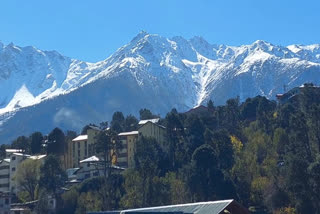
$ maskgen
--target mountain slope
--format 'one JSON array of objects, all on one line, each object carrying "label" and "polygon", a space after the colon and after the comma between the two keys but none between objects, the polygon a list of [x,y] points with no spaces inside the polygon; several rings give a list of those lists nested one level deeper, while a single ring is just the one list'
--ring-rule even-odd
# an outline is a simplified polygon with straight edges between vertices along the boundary
[{"label": "mountain slope", "polygon": [[110,119],[114,111],[121,111],[127,114],[137,114],[140,108],[150,108],[154,113],[164,114],[173,108],[183,111],[213,99],[216,104],[223,104],[227,99],[238,96],[242,100],[261,94],[273,100],[276,93],[282,92],[284,83],[289,89],[309,81],[319,85],[320,65],[320,45],[293,45],[286,47],[278,46],[259,40],[250,45],[235,47],[223,45],[212,45],[199,36],[188,40],[178,36],[170,39],[141,32],[128,44],[120,48],[111,56],[105,60],[95,63],[89,63],[65,57],[54,51],[41,51],[33,47],[27,47],[23,48],[10,44],[6,46],[0,43],[0,90],[4,93],[0,93],[0,141],[6,142],[19,135],[28,134],[37,130],[47,133],[56,126],[66,129],[80,130],[85,124],[92,122],[96,123]]}]

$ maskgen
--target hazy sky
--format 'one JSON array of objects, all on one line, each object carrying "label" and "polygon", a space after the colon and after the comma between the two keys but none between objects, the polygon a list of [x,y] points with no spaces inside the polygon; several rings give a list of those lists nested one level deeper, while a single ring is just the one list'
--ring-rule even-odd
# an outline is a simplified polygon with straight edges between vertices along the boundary
[{"label": "hazy sky", "polygon": [[6,44],[12,42],[20,46],[32,45],[43,50],[56,50],[64,55],[83,60],[93,62],[105,59],[120,47],[127,43],[142,30],[167,37],[182,36],[188,39],[194,36],[201,36],[211,43],[233,45],[249,44],[258,39],[265,40],[275,44],[287,45],[295,43],[304,44],[320,43],[320,0],[205,0],[89,0],[55,0],[51,1],[37,0],[0,0],[0,41]]}]

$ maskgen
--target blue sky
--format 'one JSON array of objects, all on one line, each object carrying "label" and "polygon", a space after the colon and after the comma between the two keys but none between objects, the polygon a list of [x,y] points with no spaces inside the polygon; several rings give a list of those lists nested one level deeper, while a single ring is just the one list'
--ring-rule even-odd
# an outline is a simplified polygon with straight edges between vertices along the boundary
[{"label": "blue sky", "polygon": [[12,42],[20,46],[32,45],[43,50],[56,50],[64,55],[83,60],[93,62],[105,59],[120,47],[128,42],[142,30],[167,37],[182,36],[188,39],[194,36],[201,36],[211,43],[233,45],[249,44],[258,39],[265,40],[275,44],[287,45],[295,43],[302,44],[320,43],[320,1],[316,0],[227,0],[196,0],[192,1],[186,0],[63,0],[46,1],[40,0],[0,0],[0,41],[6,44]]}]

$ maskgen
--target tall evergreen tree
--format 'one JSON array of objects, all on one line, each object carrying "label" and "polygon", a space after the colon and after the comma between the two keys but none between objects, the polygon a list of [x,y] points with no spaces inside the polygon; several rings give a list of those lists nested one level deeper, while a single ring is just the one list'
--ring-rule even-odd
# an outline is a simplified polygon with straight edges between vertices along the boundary
[{"label": "tall evergreen tree", "polygon": [[50,155],[48,156],[47,156],[43,165],[41,166],[40,171],[40,181],[39,179],[40,188],[44,188],[47,192],[56,195],[58,194],[58,190],[63,186],[66,179],[66,175],[63,169],[62,169],[60,160],[55,156],[54,155]]},{"label": "tall evergreen tree", "polygon": [[42,133],[38,132],[34,132],[29,138],[30,140],[31,154],[39,154],[41,152],[42,148],[42,144],[44,143],[43,141],[43,137]]},{"label": "tall evergreen tree", "polygon": [[60,155],[64,154],[64,153],[66,146],[65,140],[65,136],[62,130],[58,128],[56,128],[52,130],[48,136],[47,149],[47,153],[50,154]]},{"label": "tall evergreen tree", "polygon": [[123,132],[125,129],[125,120],[124,116],[122,112],[115,112],[112,117],[111,126],[110,128],[117,133]]},{"label": "tall evergreen tree", "polygon": [[110,173],[110,168],[112,164],[112,160],[113,156],[116,156],[118,151],[121,147],[120,143],[117,139],[117,133],[110,129],[109,130],[105,130],[98,133],[98,134],[95,138],[95,148],[101,159],[103,165],[104,173],[104,177],[109,177]]}]

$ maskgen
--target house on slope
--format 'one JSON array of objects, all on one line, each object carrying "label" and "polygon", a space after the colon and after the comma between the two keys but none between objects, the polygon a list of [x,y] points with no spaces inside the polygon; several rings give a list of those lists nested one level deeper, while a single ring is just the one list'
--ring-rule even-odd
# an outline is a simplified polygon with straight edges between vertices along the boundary
[{"label": "house on slope", "polygon": [[138,124],[139,126],[137,131],[123,132],[118,134],[118,139],[120,140],[122,147],[117,153],[115,158],[113,164],[117,166],[127,168],[131,168],[135,166],[135,162],[134,157],[136,149],[136,143],[140,137],[150,137],[155,139],[160,145],[164,145],[166,138],[166,128],[159,124],[160,117],[155,119],[140,120]]},{"label": "house on slope", "polygon": [[130,168],[134,167],[134,157],[136,145],[137,139],[138,141],[139,131],[132,131],[130,132],[123,132],[118,134],[118,137],[122,146],[122,147],[116,156],[116,160],[113,161],[116,161],[112,164],[114,164],[121,167]]},{"label": "house on slope", "polygon": [[66,161],[66,168],[72,168],[79,167],[80,161],[94,155],[95,153],[94,145],[95,143],[95,138],[101,130],[97,127],[93,126],[89,126],[87,130],[87,133],[83,135],[80,135],[75,138],[70,142],[68,142],[67,156]]},{"label": "house on slope", "polygon": [[164,145],[164,144],[166,141],[166,128],[163,126],[159,124],[159,118],[155,119],[145,120],[142,120],[140,121],[138,131],[140,136],[146,137],[150,137],[155,138],[158,143],[160,143],[160,145]]},{"label": "house on slope", "polygon": [[[90,157],[80,161],[79,164],[79,168],[72,168],[67,170],[68,178],[68,183],[72,185],[73,184],[79,183],[87,179],[104,175],[104,161],[100,158],[96,156],[92,156]],[[113,165],[111,165],[110,168],[112,174],[120,174],[125,168]]]}]

